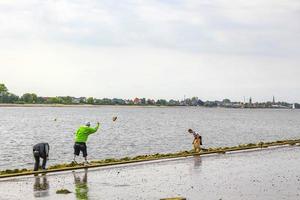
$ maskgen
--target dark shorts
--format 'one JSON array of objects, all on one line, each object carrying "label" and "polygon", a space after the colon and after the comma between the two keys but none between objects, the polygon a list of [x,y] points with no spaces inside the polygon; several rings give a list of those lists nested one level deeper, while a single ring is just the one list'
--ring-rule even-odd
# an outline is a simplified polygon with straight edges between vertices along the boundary
[{"label": "dark shorts", "polygon": [[81,150],[82,154],[83,152],[83,157],[86,157],[87,155],[87,147],[85,143],[75,143],[74,146],[74,154],[78,156],[79,156]]}]

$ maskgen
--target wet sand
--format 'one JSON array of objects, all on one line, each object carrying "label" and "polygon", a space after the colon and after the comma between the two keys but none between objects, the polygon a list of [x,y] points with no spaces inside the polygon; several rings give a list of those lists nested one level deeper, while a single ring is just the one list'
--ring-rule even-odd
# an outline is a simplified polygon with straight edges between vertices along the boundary
[{"label": "wet sand", "polygon": [[[283,147],[279,148],[267,149],[260,151],[254,151],[198,157],[193,157],[157,162],[135,164],[119,167],[117,166],[91,170],[86,171],[80,170],[74,173],[68,172],[36,177],[23,177],[11,179],[0,180],[0,195],[1,199],[33,199],[39,197],[46,199],[157,199],[171,197],[185,197],[192,200],[205,199],[227,200],[242,199],[300,199],[300,172],[299,168],[300,158],[300,147]],[[56,194],[57,189],[67,189],[73,193],[68,194]]]}]

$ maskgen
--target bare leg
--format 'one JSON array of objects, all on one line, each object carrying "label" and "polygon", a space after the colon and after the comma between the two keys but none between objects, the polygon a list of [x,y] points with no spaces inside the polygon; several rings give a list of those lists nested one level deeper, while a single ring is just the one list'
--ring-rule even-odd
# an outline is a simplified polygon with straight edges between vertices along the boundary
[{"label": "bare leg", "polygon": [[194,148],[194,152],[197,152],[197,146],[194,142],[193,146]]},{"label": "bare leg", "polygon": [[193,144],[194,144],[194,151],[197,153],[201,152],[200,151],[200,140],[198,139],[196,140],[195,140]]},{"label": "bare leg", "polygon": [[76,163],[77,163],[76,160],[76,155],[74,154],[73,162]]}]

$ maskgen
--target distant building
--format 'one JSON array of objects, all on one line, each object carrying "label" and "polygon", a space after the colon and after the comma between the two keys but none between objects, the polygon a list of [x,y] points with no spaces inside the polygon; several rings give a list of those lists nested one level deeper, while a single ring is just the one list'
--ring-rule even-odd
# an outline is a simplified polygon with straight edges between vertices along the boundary
[{"label": "distant building", "polygon": [[142,101],[138,98],[135,98],[133,101],[134,104],[140,104],[141,102]]},{"label": "distant building", "polygon": [[169,99],[168,105],[172,105],[175,106],[180,105],[180,102],[176,100],[172,99],[170,101]]},{"label": "distant building", "polygon": [[118,98],[113,98],[112,101],[113,104],[121,105],[125,104],[125,100]]},{"label": "distant building", "polygon": [[127,105],[131,105],[134,104],[133,100],[128,99],[126,100],[125,101],[126,106]]}]

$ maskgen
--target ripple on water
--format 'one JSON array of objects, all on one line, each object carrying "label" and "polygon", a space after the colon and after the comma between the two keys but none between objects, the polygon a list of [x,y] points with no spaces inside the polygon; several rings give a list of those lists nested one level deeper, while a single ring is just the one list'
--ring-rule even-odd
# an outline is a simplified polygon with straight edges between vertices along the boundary
[{"label": "ripple on water", "polygon": [[[150,108],[122,107],[94,107],[90,108],[0,108],[0,132],[3,139],[0,151],[0,169],[8,168],[31,167],[32,157],[31,153],[33,144],[46,141],[50,143],[50,163],[55,164],[71,160],[73,153],[73,134],[80,124],[90,120],[94,126],[96,121],[100,121],[103,126],[99,132],[90,136],[88,143],[88,149],[89,159],[100,159],[108,157],[123,157],[144,154],[175,152],[191,149],[191,136],[185,132],[189,127],[203,134],[204,146],[233,146],[242,143],[255,143],[262,140],[267,141],[273,141],[290,138],[297,139],[300,128],[300,110],[278,110],[214,109],[183,107]],[[112,116],[118,116],[118,120],[112,123]]]}]

